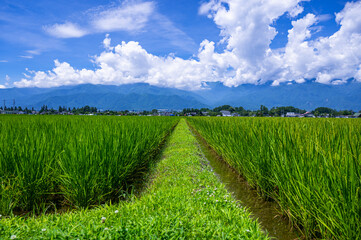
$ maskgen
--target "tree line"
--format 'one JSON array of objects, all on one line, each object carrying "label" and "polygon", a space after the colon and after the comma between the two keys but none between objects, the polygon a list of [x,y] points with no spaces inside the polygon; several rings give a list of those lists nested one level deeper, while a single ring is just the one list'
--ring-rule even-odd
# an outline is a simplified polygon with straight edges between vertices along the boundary
[{"label": "tree line", "polygon": [[[285,115],[290,112],[297,114],[304,114],[308,111],[298,108],[292,106],[274,107],[270,109],[263,105],[262,104],[258,110],[248,110],[242,107],[234,107],[230,105],[222,105],[212,109],[210,108],[186,108],[179,112],[175,111],[171,111],[174,115],[178,115],[182,116],[186,115],[203,116],[217,116],[222,115],[221,111],[228,111],[232,114],[236,114],[239,116],[273,116],[275,117]],[[101,111],[95,107],[86,106],[77,108],[72,108],[60,106],[57,109],[51,108],[44,104],[38,112],[33,108],[29,109],[20,107],[5,107],[5,111],[13,112],[15,111],[27,114],[35,113],[46,114],[72,114],[76,115],[81,114],[113,115],[158,115],[158,110],[154,109],[150,111],[128,111],[130,110],[115,111],[111,110]],[[337,111],[337,110],[325,107],[319,107],[308,113],[318,116],[327,116],[334,117],[344,115],[352,115],[356,112],[352,110],[343,110]],[[1,105],[0,110],[4,110]]]},{"label": "tree line", "polygon": [[[187,108],[182,110],[182,115],[194,114],[198,116],[202,116],[204,115],[211,116],[215,116],[222,115],[221,111],[228,111],[231,113],[235,113],[241,116],[281,116],[286,114],[290,112],[297,114],[304,114],[308,111],[298,108],[291,106],[278,107],[274,107],[270,109],[263,105],[262,104],[258,110],[247,110],[242,107],[233,107],[229,105],[224,105],[212,109],[208,108],[194,109],[196,108]],[[343,110],[337,111],[337,110],[325,107],[319,107],[309,112],[316,116],[332,116],[330,117],[345,115],[353,115],[355,112],[352,110]]]}]

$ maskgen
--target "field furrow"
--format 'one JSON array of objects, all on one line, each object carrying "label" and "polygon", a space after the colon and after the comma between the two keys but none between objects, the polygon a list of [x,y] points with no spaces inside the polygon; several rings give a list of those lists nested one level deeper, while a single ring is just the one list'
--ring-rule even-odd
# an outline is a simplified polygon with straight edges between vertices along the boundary
[{"label": "field furrow", "polygon": [[361,122],[357,119],[292,119],[270,118],[189,118],[188,120],[215,150],[255,188],[259,190],[265,198],[272,199],[278,203],[284,213],[303,234],[307,238],[344,239],[358,239],[361,235],[361,228],[359,223],[361,219],[361,197],[360,193],[361,185]]},{"label": "field furrow", "polygon": [[24,218],[15,217],[2,219],[0,223],[0,235],[8,239],[13,234],[19,239],[118,239],[267,239],[266,235],[261,231],[258,223],[250,218],[250,213],[236,202],[227,192],[223,185],[214,174],[206,161],[203,157],[195,139],[189,130],[185,120],[181,120],[171,136],[162,155],[162,159],[155,168],[146,189],[140,197],[130,195],[128,201],[123,201],[117,204],[103,206],[90,210],[83,210],[61,214],[49,215],[42,215],[38,217]]}]

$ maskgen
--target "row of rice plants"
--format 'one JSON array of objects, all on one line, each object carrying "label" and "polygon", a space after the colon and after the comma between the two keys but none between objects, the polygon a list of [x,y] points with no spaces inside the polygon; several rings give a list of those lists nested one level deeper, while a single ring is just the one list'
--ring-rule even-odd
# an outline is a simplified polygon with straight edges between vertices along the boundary
[{"label": "row of rice plants", "polygon": [[170,137],[162,153],[162,160],[152,170],[151,177],[152,181],[139,198],[131,194],[128,200],[113,204],[106,204],[93,209],[67,212],[62,214],[44,214],[34,217],[13,217],[0,219],[0,239],[85,239],[89,240],[108,239],[252,239],[263,240],[270,239],[262,230],[256,220],[250,219],[250,212],[238,204],[228,193],[224,186],[211,170],[210,166],[206,163],[194,137],[183,118],[179,123]]},{"label": "row of rice plants", "polygon": [[328,239],[358,239],[361,235],[361,194],[361,121],[354,119],[312,119],[250,118],[192,118],[188,120],[217,152],[234,168],[242,174],[253,186],[258,188],[264,195],[277,201],[283,211],[304,234],[306,238],[322,237]]},{"label": "row of rice plants", "polygon": [[55,116],[0,116],[0,214],[7,215],[16,212],[33,211],[38,213],[53,205],[57,207],[65,205],[70,205],[78,207],[86,207],[106,201],[118,199],[121,192],[132,182],[137,181],[136,177],[147,171],[147,168],[154,158],[161,144],[179,120],[175,118],[124,117]]}]

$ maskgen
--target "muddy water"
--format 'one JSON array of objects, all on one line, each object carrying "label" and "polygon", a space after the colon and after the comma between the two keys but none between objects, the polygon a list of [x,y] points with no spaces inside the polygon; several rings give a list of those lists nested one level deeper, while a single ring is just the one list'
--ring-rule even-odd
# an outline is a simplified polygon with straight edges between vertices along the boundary
[{"label": "muddy water", "polygon": [[299,234],[292,230],[292,228],[289,223],[285,218],[280,217],[277,204],[274,202],[266,201],[258,195],[257,191],[251,188],[243,178],[233,170],[229,166],[227,163],[222,160],[219,156],[194,129],[191,129],[196,138],[205,157],[209,162],[214,172],[225,185],[227,190],[232,194],[234,198],[240,201],[242,205],[248,208],[252,214],[252,217],[257,218],[263,228],[268,232],[270,237],[281,240],[286,240],[299,239]]}]

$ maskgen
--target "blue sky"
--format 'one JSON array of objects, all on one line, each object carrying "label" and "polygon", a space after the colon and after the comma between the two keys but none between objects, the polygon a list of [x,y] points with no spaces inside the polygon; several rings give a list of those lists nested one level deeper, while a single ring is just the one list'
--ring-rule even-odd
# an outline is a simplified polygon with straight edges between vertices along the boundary
[{"label": "blue sky", "polygon": [[[154,85],[198,89],[205,81],[221,81],[228,86],[235,86],[246,83],[260,84],[272,80],[275,86],[281,83],[301,83],[312,77],[325,84],[340,84],[351,78],[361,77],[360,66],[360,56],[351,52],[359,46],[359,38],[351,43],[339,47],[350,50],[346,54],[341,48],[326,49],[354,35],[360,35],[361,19],[354,19],[356,27],[346,27],[353,15],[361,15],[360,1],[350,2],[348,8],[344,11],[347,1],[339,0],[313,0],[309,1],[287,0],[275,0],[273,5],[269,6],[257,0],[249,4],[244,0],[207,0],[197,1],[189,0],[117,1],[92,0],[74,1],[62,0],[54,1],[36,0],[38,1],[0,0],[0,87],[48,87],[86,83],[105,84],[119,84],[137,82],[147,82]],[[340,60],[349,64],[338,71],[333,70]],[[292,41],[289,31],[294,28],[296,39],[306,34],[300,41]],[[326,61],[331,53],[336,57],[340,52],[344,55],[333,61]],[[316,67],[306,66],[307,62],[304,58],[313,59]],[[248,29],[253,23],[257,29]],[[311,56],[310,50],[319,52]],[[297,54],[299,48],[306,52]],[[290,12],[298,10],[294,17]],[[342,13],[337,21],[336,13]],[[273,34],[269,26],[278,33]],[[111,41],[107,46],[104,40]],[[334,36],[339,38],[333,42]],[[341,32],[341,25],[345,27]],[[303,48],[306,42],[307,48]]]}]

